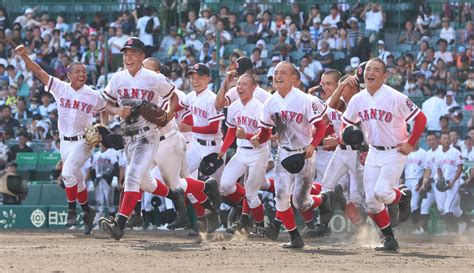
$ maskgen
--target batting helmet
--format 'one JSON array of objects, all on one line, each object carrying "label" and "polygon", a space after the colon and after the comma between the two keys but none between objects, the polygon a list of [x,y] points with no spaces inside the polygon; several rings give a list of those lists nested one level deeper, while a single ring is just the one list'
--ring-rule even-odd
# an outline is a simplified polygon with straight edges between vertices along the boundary
[{"label": "batting helmet", "polygon": [[438,178],[438,179],[435,186],[436,186],[436,189],[440,192],[444,192],[448,190],[448,186],[445,179],[443,178],[445,177],[440,177],[442,178]]},{"label": "batting helmet", "polygon": [[200,172],[204,175],[208,176],[213,174],[224,164],[224,160],[221,158],[219,159],[217,153],[212,153],[203,158],[203,159],[200,164],[199,169]]},{"label": "batting helmet", "polygon": [[281,161],[282,166],[289,172],[293,174],[299,173],[302,169],[304,167],[305,161],[305,153],[298,153],[300,154],[295,154],[290,156],[286,158]]},{"label": "batting helmet", "polygon": [[250,58],[243,56],[245,57],[240,57],[237,59],[235,64],[238,76],[240,76],[244,74],[249,70],[253,70],[253,64]]},{"label": "batting helmet", "polygon": [[366,88],[366,84],[364,78],[364,73],[365,67],[367,63],[368,62],[362,62],[364,63],[360,63],[356,71],[356,75],[355,76],[357,77],[359,85],[359,87],[361,90]]},{"label": "batting helmet", "polygon": [[348,145],[361,145],[364,141],[364,137],[363,133],[359,127],[352,125],[348,125],[350,126],[345,127],[343,132],[342,135],[343,142]]}]

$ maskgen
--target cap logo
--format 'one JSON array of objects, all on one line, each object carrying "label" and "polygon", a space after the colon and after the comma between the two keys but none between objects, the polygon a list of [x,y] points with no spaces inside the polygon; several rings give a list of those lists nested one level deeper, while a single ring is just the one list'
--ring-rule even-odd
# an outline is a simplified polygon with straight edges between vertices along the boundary
[{"label": "cap logo", "polygon": [[197,70],[198,68],[199,70],[199,64],[196,64],[192,67]]},{"label": "cap logo", "polygon": [[131,38],[129,38],[127,42],[128,46],[129,45],[133,44],[133,39]]},{"label": "cap logo", "polygon": [[235,62],[235,68],[238,69],[239,67],[239,62]]}]

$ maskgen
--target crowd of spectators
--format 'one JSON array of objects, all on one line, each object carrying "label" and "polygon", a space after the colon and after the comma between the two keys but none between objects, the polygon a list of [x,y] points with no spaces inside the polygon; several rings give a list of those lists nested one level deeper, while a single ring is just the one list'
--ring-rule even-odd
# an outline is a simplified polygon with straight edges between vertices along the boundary
[{"label": "crowd of spectators", "polygon": [[[147,55],[157,57],[171,68],[170,80],[180,89],[187,92],[190,88],[186,75],[188,67],[198,62],[203,62],[216,71],[213,78],[222,77],[240,55],[248,55],[254,64],[261,85],[271,90],[271,78],[275,66],[279,61],[288,60],[293,62],[299,69],[304,90],[318,85],[321,73],[328,68],[336,68],[345,73],[352,73],[359,64],[376,55],[386,62],[389,74],[386,83],[411,97],[432,98],[422,107],[428,117],[428,130],[440,131],[439,119],[446,116],[451,124],[460,126],[463,113],[471,113],[474,105],[471,91],[474,91],[474,27],[472,22],[474,9],[471,3],[445,4],[442,13],[435,14],[424,0],[419,7],[418,15],[403,23],[404,29],[392,40],[386,27],[387,13],[382,4],[346,3],[333,4],[327,12],[323,12],[317,4],[303,8],[301,4],[293,3],[288,13],[272,13],[269,5],[248,2],[236,12],[223,4],[217,11],[202,5],[199,9],[180,5],[181,21],[177,15],[177,1],[163,1],[172,5],[163,7],[167,12],[161,12],[153,7],[139,7],[118,13],[113,19],[97,12],[89,23],[84,15],[74,18],[38,12],[36,8],[27,8],[22,15],[12,19],[6,9],[0,7],[0,165],[15,159],[15,153],[30,148],[56,150],[59,144],[56,103],[36,78],[29,72],[14,50],[17,45],[24,44],[36,61],[49,73],[67,81],[67,67],[71,62],[80,61],[86,64],[88,71],[88,84],[101,90],[115,71],[122,69],[121,47],[129,36],[138,36],[145,42]],[[463,105],[456,105],[460,98],[465,98]],[[471,119],[470,114],[463,119]]]}]

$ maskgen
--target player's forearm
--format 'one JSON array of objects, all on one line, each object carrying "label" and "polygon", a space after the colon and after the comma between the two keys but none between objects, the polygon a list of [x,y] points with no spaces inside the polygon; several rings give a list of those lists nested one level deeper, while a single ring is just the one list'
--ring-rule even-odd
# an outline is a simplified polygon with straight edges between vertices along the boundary
[{"label": "player's forearm", "polygon": [[431,169],[425,169],[424,172],[423,179],[423,183],[424,185],[426,181],[427,182],[431,177]]},{"label": "player's forearm", "polygon": [[101,112],[104,113],[104,112],[111,115],[115,115],[114,116],[119,114],[118,111],[119,113],[119,108],[114,106],[112,103],[108,102],[107,102],[105,107],[105,111]]},{"label": "player's forearm", "polygon": [[175,108],[176,110],[179,104],[179,100],[177,94],[174,92],[173,92],[169,100],[169,110],[167,111],[168,119],[169,120],[173,118],[175,113]]},{"label": "player's forearm", "polygon": [[193,126],[191,131],[194,133],[207,134],[215,134],[217,133],[219,128],[219,124],[220,120],[216,120],[218,121],[211,122],[209,125],[205,126]]},{"label": "player's forearm", "polygon": [[437,169],[437,174],[438,178],[440,178],[444,177],[442,172],[440,168]]},{"label": "player's forearm", "polygon": [[425,115],[420,111],[418,115],[415,117],[414,124],[413,128],[412,133],[408,141],[408,143],[412,146],[414,146],[421,136],[423,134],[427,120]]},{"label": "player's forearm", "polygon": [[31,71],[34,75],[36,75],[41,82],[45,85],[47,85],[49,81],[49,77],[50,77],[39,65],[30,58],[27,54],[22,54],[24,55],[20,55],[23,60],[25,63],[27,69]]},{"label": "player's forearm", "polygon": [[257,135],[260,143],[262,144],[266,142],[270,139],[272,131],[271,132],[271,128],[261,128],[261,129]]},{"label": "player's forearm", "polygon": [[227,104],[227,100],[225,96],[228,90],[227,85],[224,83],[219,90],[216,97],[215,104],[216,109],[220,109],[224,108]]},{"label": "player's forearm", "polygon": [[331,97],[329,98],[328,102],[328,106],[331,108],[335,109],[339,109],[340,99],[344,88],[342,85],[338,85],[338,86]]},{"label": "player's forearm", "polygon": [[220,150],[223,154],[225,153],[232,144],[234,141],[236,137],[236,128],[229,128],[225,136],[223,144]]},{"label": "player's forearm", "polygon": [[325,135],[326,129],[326,124],[322,119],[314,124],[315,130],[311,143],[312,146],[313,144],[313,147],[317,147],[321,142],[323,139]]},{"label": "player's forearm", "polygon": [[108,123],[109,115],[106,111],[102,111],[101,113],[100,111],[100,119],[102,124],[106,124]]},{"label": "player's forearm", "polygon": [[453,182],[458,180],[460,177],[462,173],[463,167],[462,163],[461,165],[459,165],[455,175],[452,180]]}]

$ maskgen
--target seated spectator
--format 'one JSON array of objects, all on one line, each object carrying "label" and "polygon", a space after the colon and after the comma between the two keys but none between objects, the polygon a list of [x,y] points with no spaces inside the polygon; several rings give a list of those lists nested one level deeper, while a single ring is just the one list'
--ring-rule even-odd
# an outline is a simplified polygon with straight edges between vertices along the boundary
[{"label": "seated spectator", "polygon": [[472,35],[474,35],[474,24],[472,21],[468,21],[465,26],[465,29],[461,29],[460,41],[460,44],[467,44],[469,41],[469,37]]},{"label": "seated spectator", "polygon": [[239,37],[241,32],[241,28],[238,23],[237,20],[237,14],[235,13],[230,13],[228,18],[229,20],[226,30],[235,38],[235,37]]},{"label": "seated spectator", "polygon": [[467,92],[468,91],[474,91],[474,69],[470,69],[468,73],[468,78],[463,84],[463,85]]},{"label": "seated spectator", "polygon": [[261,51],[259,48],[255,48],[252,52],[251,56],[250,57],[251,60],[256,74],[260,75],[265,73],[265,69],[263,65],[263,61],[261,57]]},{"label": "seated spectator", "polygon": [[329,45],[327,42],[323,41],[322,41],[320,45],[321,45],[320,51],[318,51],[314,57],[314,59],[320,62],[324,69],[325,68],[330,68],[333,62],[334,58],[334,57],[330,50],[329,49]]},{"label": "seated spectator", "polygon": [[266,58],[268,58],[268,50],[266,48],[266,42],[262,39],[261,39],[257,41],[256,46],[256,47],[260,49],[261,53],[261,57],[265,59]]},{"label": "seated spectator", "polygon": [[61,30],[59,31],[63,34],[66,33],[70,31],[70,26],[66,23],[65,22],[64,17],[62,15],[58,15],[57,20],[56,18],[56,22],[55,29]]},{"label": "seated spectator", "polygon": [[338,35],[336,37],[336,50],[344,52],[349,54],[351,52],[351,48],[349,38],[347,34],[347,31],[343,28],[342,28],[338,31]]},{"label": "seated spectator", "polygon": [[447,109],[449,112],[452,108],[456,107],[460,107],[459,106],[455,99],[455,93],[452,91],[447,91],[446,95],[444,99],[446,104]]},{"label": "seated spectator", "polygon": [[456,54],[454,58],[457,70],[457,78],[462,81],[466,80],[467,78],[468,70],[470,66],[470,59],[467,55],[466,48],[465,46],[459,46],[458,49],[458,54]]},{"label": "seated spectator", "polygon": [[321,21],[322,20],[317,17],[315,18],[314,18],[310,28],[310,32],[312,41],[316,44],[318,44],[320,36],[322,32]]},{"label": "seated spectator", "polygon": [[309,65],[309,59],[306,55],[301,58],[300,62],[300,66],[298,68],[299,74],[300,72],[300,78],[306,90],[310,85],[313,85],[313,81],[314,81],[316,77],[316,73],[313,69],[313,67]]},{"label": "seated spectator", "polygon": [[444,60],[442,59],[438,59],[436,67],[434,72],[433,73],[433,78],[435,79],[437,88],[446,90],[446,89],[451,81],[451,74],[448,69]]},{"label": "seated spectator", "polygon": [[44,93],[41,97],[42,106],[41,104],[38,108],[38,110],[39,114],[44,118],[48,118],[51,111],[52,111],[55,109],[57,109],[56,103],[55,102],[51,102],[52,100],[51,95],[48,93]]},{"label": "seated spectator", "polygon": [[454,30],[450,25],[450,21],[448,17],[443,17],[442,20],[442,26],[440,34],[440,39],[444,39],[445,40],[450,44],[454,44],[456,39],[456,34]]},{"label": "seated spectator", "polygon": [[182,90],[183,90],[183,83],[184,83],[181,77],[178,76],[178,71],[171,71],[171,75],[170,79],[172,83],[176,86],[177,89]]},{"label": "seated spectator", "polygon": [[325,29],[322,33],[322,34],[318,42],[317,49],[319,51],[321,50],[321,46],[322,42],[326,42],[328,44],[329,48],[335,48],[335,44],[333,39],[330,39],[330,33],[329,29]]},{"label": "seated spectator", "polygon": [[379,40],[378,43],[378,58],[382,59],[385,63],[386,64],[387,62],[387,58],[389,54],[390,56],[390,52],[385,50],[385,42],[383,40]]},{"label": "seated spectator", "polygon": [[422,61],[425,59],[427,52],[428,47],[429,49],[429,42],[425,40],[424,40],[419,44],[419,48],[416,57],[416,63],[418,67],[421,66]]},{"label": "seated spectator", "polygon": [[247,42],[250,43],[257,41],[257,38],[258,24],[255,23],[254,15],[252,13],[248,13],[245,17],[246,17],[246,21],[245,25],[241,28],[240,36],[245,37],[247,37]]},{"label": "seated spectator", "polygon": [[185,46],[188,48],[192,48],[194,52],[198,53],[199,52],[203,49],[202,48],[203,45],[201,41],[197,39],[197,35],[195,33],[191,33],[193,34],[190,34],[188,39],[186,39],[186,41]]},{"label": "seated spectator", "polygon": [[91,85],[96,85],[99,72],[99,68],[102,64],[103,66],[105,56],[97,46],[97,43],[94,41],[90,41],[89,44],[89,48],[82,57],[82,58],[81,62],[86,66],[88,74],[89,79],[88,80],[93,84]]},{"label": "seated spectator", "polygon": [[17,87],[15,83],[13,83],[9,85],[8,90],[8,95],[5,101],[5,105],[9,106],[11,107],[13,112],[17,111],[16,110],[16,104],[18,100],[17,91]]},{"label": "seated spectator", "polygon": [[224,44],[228,44],[230,43],[232,39],[232,35],[226,30],[225,29],[224,21],[222,20],[218,20],[216,24],[216,34],[218,30],[219,31],[221,35],[221,43]]},{"label": "seated spectator", "polygon": [[440,28],[441,24],[441,21],[439,15],[435,14],[432,13],[431,7],[427,7],[425,11],[417,17],[416,24],[416,29],[422,34],[424,34],[429,31],[432,30]]},{"label": "seated spectator", "polygon": [[8,155],[8,162],[12,162],[12,161],[16,160],[17,153],[20,153],[33,152],[33,149],[29,146],[27,144],[28,140],[29,142],[29,137],[27,133],[23,132],[18,135],[18,144],[13,145],[10,149],[10,151]]},{"label": "seated spectator", "polygon": [[307,29],[303,30],[302,30],[300,39],[296,41],[296,49],[307,54],[309,54],[314,50],[316,49],[316,44],[312,38],[310,32]]},{"label": "seated spectator", "polygon": [[473,148],[472,138],[470,136],[466,136],[464,139],[464,149],[462,149],[462,156],[463,160],[467,161],[471,161],[471,159],[474,159],[474,153],[472,148]]},{"label": "seated spectator", "polygon": [[5,138],[7,139],[11,138],[15,136],[15,130],[19,129],[20,124],[18,120],[12,117],[12,111],[10,106],[4,105],[2,106],[1,107],[2,115],[2,119],[0,119],[0,126],[1,128],[2,126],[5,131]]},{"label": "seated spectator", "polygon": [[20,24],[22,28],[27,28],[41,25],[41,23],[35,20],[34,17],[34,10],[30,8],[27,8],[25,11],[24,15],[21,15],[16,18],[14,22],[14,23],[18,23]]},{"label": "seated spectator", "polygon": [[441,38],[441,39],[438,40],[436,44],[438,45],[439,49],[439,51],[435,52],[434,58],[437,59],[442,58],[445,63],[447,66],[451,66],[453,62],[453,56],[451,52],[447,50],[448,43],[447,40]]},{"label": "seated spectator", "polygon": [[272,19],[272,13],[268,10],[266,10],[263,14],[263,20],[258,26],[257,35],[262,38],[271,37],[273,37],[277,32],[277,28],[276,24]]},{"label": "seated spectator", "polygon": [[409,80],[405,86],[403,94],[404,93],[406,96],[411,97],[422,97],[424,96],[423,92],[419,89],[417,87],[416,81],[415,77],[411,76]]},{"label": "seated spectator", "polygon": [[467,111],[471,111],[471,113],[474,109],[474,103],[473,96],[471,95],[467,95],[465,99],[465,101],[464,105],[463,110]]},{"label": "seated spectator", "polygon": [[410,21],[406,21],[405,26],[405,28],[400,35],[398,42],[401,43],[408,43],[413,44],[417,43],[420,38],[420,34],[414,29],[414,24]]},{"label": "seated spectator", "polygon": [[[308,26],[312,26],[314,24],[315,20],[318,21],[319,19],[319,23],[321,23],[321,17],[320,10],[319,6],[315,4],[316,5],[312,5],[310,11],[309,15],[306,21],[306,25]],[[318,20],[316,20],[317,17]],[[315,42],[317,42],[316,40]]]},{"label": "seated spectator", "polygon": [[37,122],[35,127],[33,128],[32,135],[32,139],[35,140],[39,140],[44,141],[48,135],[49,131],[49,125],[46,121],[42,120]]},{"label": "seated spectator", "polygon": [[279,56],[277,55],[276,55],[272,57],[272,63],[269,69],[268,70],[267,74],[267,78],[271,84],[271,81],[272,83],[274,73],[276,66],[281,60]]},{"label": "seated spectator", "polygon": [[26,100],[22,97],[20,97],[17,101],[16,107],[16,111],[14,114],[14,119],[19,120],[30,118],[32,118],[32,114],[30,110],[28,108],[27,110],[27,105]]},{"label": "seated spectator", "polygon": [[280,32],[280,35],[277,42],[274,46],[272,51],[275,51],[282,47],[286,47],[288,52],[290,52],[296,44],[295,40],[288,36],[288,32],[284,29]]},{"label": "seated spectator", "polygon": [[449,133],[449,119],[447,115],[446,115],[439,117],[439,123],[440,131],[438,132],[445,133]]},{"label": "seated spectator", "polygon": [[337,25],[340,21],[341,19],[337,5],[332,5],[330,9],[330,14],[326,16],[322,22],[322,26],[325,28],[328,28],[332,26],[336,26],[337,28]]},{"label": "seated spectator", "polygon": [[417,74],[416,75],[416,89],[420,92],[425,96],[432,96],[432,90],[428,88],[428,87],[425,83],[426,78],[424,73],[419,73]]}]

